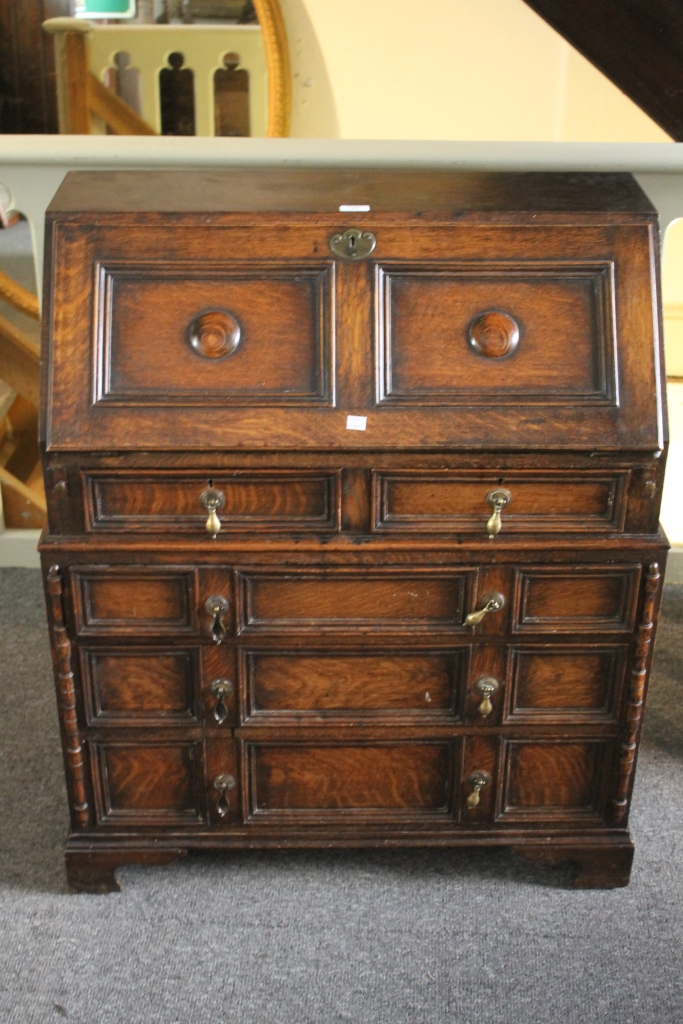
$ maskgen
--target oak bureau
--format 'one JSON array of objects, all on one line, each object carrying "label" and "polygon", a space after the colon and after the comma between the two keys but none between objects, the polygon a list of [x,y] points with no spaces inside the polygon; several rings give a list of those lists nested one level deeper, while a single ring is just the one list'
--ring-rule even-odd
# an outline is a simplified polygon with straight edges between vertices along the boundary
[{"label": "oak bureau", "polygon": [[633,852],[627,821],[667,544],[658,522],[666,446],[658,309],[658,237],[655,211],[629,175],[362,170],[249,169],[69,174],[48,211],[42,434],[50,523],[41,545],[71,816],[65,864],[72,889],[114,890],[116,868],[125,863],[166,863],[196,848],[505,845],[532,859],[574,861],[580,887],[628,883]]}]

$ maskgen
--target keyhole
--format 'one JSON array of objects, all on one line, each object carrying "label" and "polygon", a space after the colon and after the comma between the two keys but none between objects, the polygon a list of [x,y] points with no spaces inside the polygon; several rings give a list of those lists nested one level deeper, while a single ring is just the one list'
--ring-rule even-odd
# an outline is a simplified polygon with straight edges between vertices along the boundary
[{"label": "keyhole", "polygon": [[356,241],[356,239],[354,235],[350,235],[349,238],[349,245],[352,250],[355,249]]}]

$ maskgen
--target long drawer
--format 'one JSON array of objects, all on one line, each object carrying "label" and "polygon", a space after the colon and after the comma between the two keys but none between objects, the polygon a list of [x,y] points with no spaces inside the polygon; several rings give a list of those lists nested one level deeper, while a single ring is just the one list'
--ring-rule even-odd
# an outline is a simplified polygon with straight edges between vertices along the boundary
[{"label": "long drawer", "polygon": [[415,634],[501,637],[507,634],[628,634],[634,628],[642,570],[639,563],[614,564],[534,565],[354,567],[350,566],[258,566],[202,568],[178,565],[103,565],[75,567],[71,570],[73,612],[78,636],[195,636],[219,642],[230,636],[308,634],[324,637],[345,632],[352,641],[354,635]]},{"label": "long drawer", "polygon": [[129,735],[117,732],[89,737],[88,750],[96,825],[107,827],[138,829],[171,827],[190,830],[205,825],[228,829],[243,826],[257,829],[275,823],[289,830],[333,825],[352,835],[358,825],[430,827],[448,831],[462,827],[529,824],[546,830],[549,824],[595,827],[609,819],[613,787],[609,774],[615,749],[613,738],[575,735],[569,738],[442,737],[375,735],[288,737],[244,734],[237,739],[203,741],[198,736]]},{"label": "long drawer", "polygon": [[610,472],[588,470],[555,472],[536,470],[486,474],[462,471],[427,471],[377,472],[373,474],[373,529],[380,531],[423,532],[462,532],[494,535],[512,533],[604,533],[624,530],[630,471]]},{"label": "long drawer", "polygon": [[340,496],[340,471],[288,470],[249,470],[228,472],[148,471],[141,473],[88,472],[83,475],[86,528],[94,531],[130,532],[192,533],[200,537],[206,535],[206,520],[213,500],[223,530],[332,532],[339,528]]}]

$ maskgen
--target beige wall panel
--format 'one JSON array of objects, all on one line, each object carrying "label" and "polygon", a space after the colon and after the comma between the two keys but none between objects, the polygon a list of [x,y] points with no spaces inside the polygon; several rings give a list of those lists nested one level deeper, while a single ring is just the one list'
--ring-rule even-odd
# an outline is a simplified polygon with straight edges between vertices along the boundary
[{"label": "beige wall panel", "polygon": [[567,63],[565,95],[563,100],[564,112],[561,139],[567,141],[608,142],[671,142],[670,137],[622,92],[587,60],[571,47],[567,46]]},{"label": "beige wall panel", "polygon": [[570,141],[667,141],[669,137],[520,0],[396,0],[280,0],[291,49],[293,77],[293,136],[368,139],[432,139]]}]

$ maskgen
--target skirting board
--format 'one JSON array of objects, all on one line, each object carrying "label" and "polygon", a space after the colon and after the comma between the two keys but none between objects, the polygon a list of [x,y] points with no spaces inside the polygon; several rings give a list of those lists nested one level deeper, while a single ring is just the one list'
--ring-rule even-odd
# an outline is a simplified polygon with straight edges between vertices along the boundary
[{"label": "skirting board", "polygon": [[40,530],[6,529],[0,533],[0,568],[15,567],[39,568],[40,564],[37,548],[40,536]]},{"label": "skirting board", "polygon": [[[8,529],[0,534],[0,568],[13,567],[19,567],[38,568],[40,564],[37,547],[41,531],[33,530]],[[673,545],[669,553],[664,584],[683,584],[683,545]]]}]

